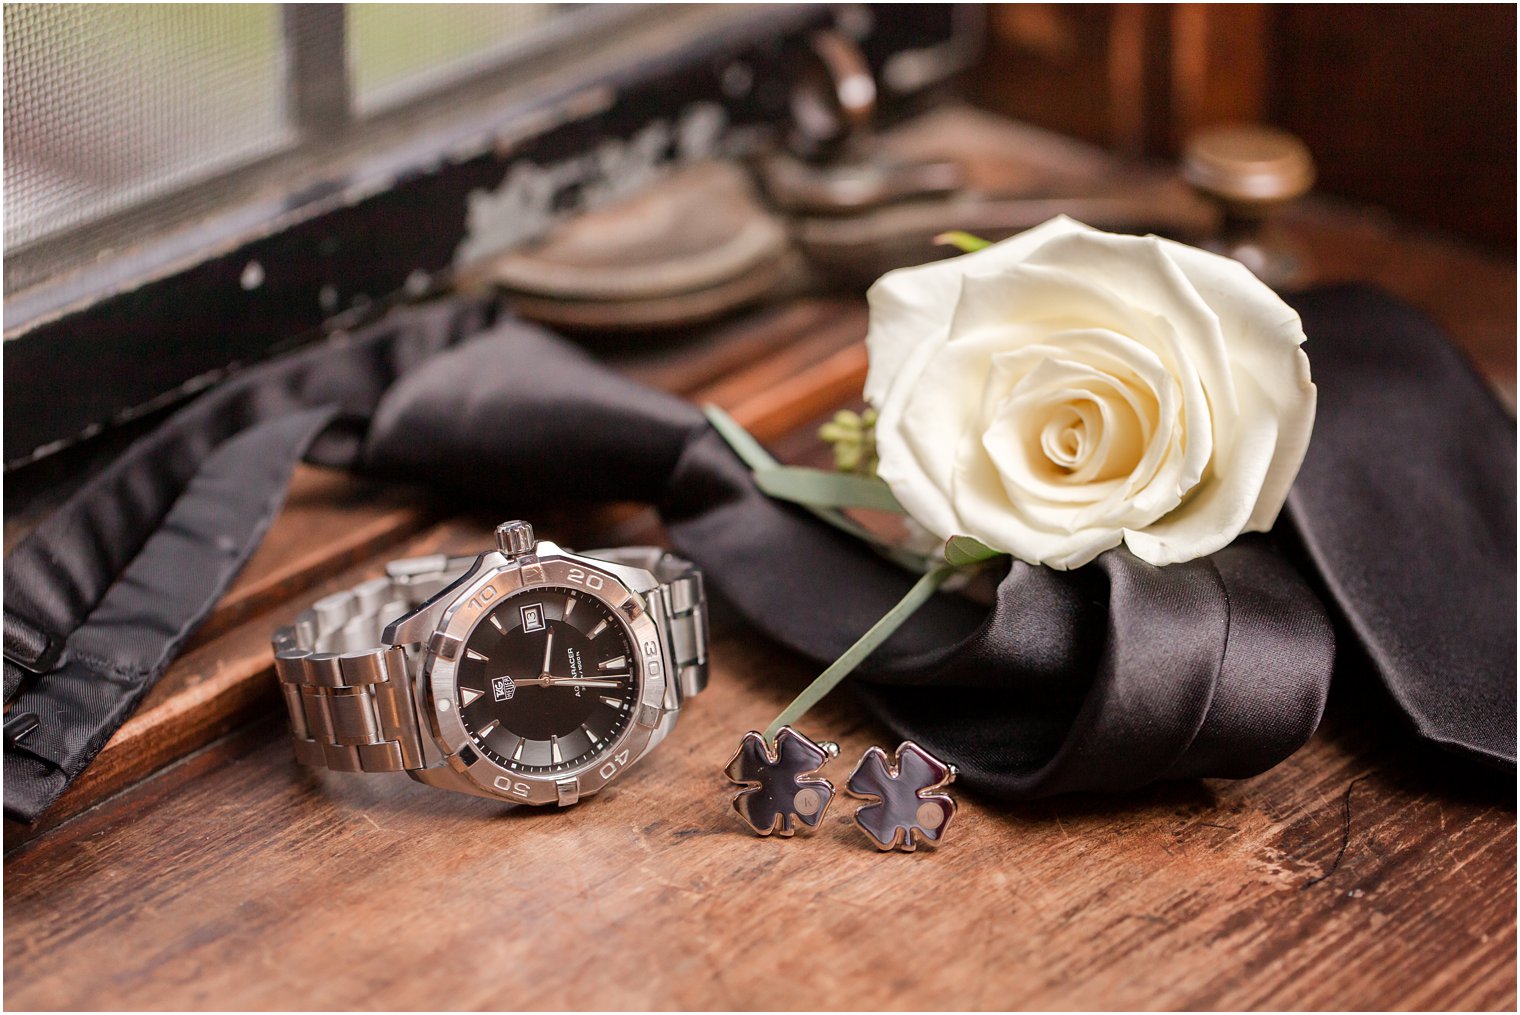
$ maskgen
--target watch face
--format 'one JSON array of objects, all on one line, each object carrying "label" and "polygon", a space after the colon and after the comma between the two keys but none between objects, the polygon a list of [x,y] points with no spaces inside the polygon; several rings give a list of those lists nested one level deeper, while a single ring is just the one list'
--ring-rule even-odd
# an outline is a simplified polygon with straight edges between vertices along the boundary
[{"label": "watch face", "polygon": [[487,613],[470,634],[458,663],[457,690],[460,718],[474,745],[487,757],[506,769],[528,773],[549,773],[575,768],[600,755],[627,727],[639,697],[637,662],[626,626],[610,607],[583,589],[537,585],[518,592]]}]

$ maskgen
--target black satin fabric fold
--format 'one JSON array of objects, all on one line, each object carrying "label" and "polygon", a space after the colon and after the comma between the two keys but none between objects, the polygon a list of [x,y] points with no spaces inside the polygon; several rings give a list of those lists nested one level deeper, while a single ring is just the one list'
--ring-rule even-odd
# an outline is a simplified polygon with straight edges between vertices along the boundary
[{"label": "black satin fabric fold", "polygon": [[[5,695],[8,709],[4,758],[4,805],[7,818],[30,822],[41,816],[127,719],[212,609],[258,544],[284,499],[291,472],[301,457],[340,466],[352,463],[373,407],[395,378],[457,339],[489,326],[495,309],[482,302],[461,300],[400,313],[382,324],[253,368],[200,397],[134,445],[19,542],[5,559]],[[39,665],[51,645],[62,648],[55,658]]]},{"label": "black satin fabric fold", "polygon": [[1312,369],[1321,395],[1313,439],[1288,503],[1291,518],[1341,623],[1370,660],[1374,671],[1420,736],[1463,755],[1513,770],[1516,758],[1516,422],[1495,400],[1467,362],[1430,321],[1370,289],[1347,286],[1306,293],[1292,300],[1305,319]]},{"label": "black satin fabric fold", "polygon": [[40,814],[87,765],[137,706],[228,587],[259,542],[283,501],[292,471],[307,448],[334,418],[335,407],[322,407],[279,416],[238,433],[209,454],[151,536],[70,637],[61,664],[21,686],[11,702],[10,717],[33,716],[36,726],[15,744],[6,744],[3,767],[6,811],[30,821]]},{"label": "black satin fabric fold", "polygon": [[130,447],[17,544],[5,558],[5,700],[11,700],[26,672],[13,661],[20,657],[30,664],[81,624],[158,527],[209,456],[227,440],[261,422],[312,407],[333,406],[338,422],[323,432],[310,457],[340,467],[351,463],[368,418],[382,394],[395,378],[459,338],[489,326],[495,311],[481,302],[461,300],[405,312],[356,336],[338,338],[248,370],[201,396]]},{"label": "black satin fabric fold", "polygon": [[[1156,569],[1119,548],[1074,573],[1010,564],[990,608],[949,593],[936,596],[866,661],[852,683],[885,725],[958,765],[965,785],[1003,800],[1081,790],[1120,791],[1167,778],[1251,776],[1282,760],[1313,733],[1327,698],[1338,632],[1365,652],[1424,737],[1503,763],[1514,751],[1514,430],[1436,332],[1387,298],[1361,289],[1302,297],[1311,362],[1321,387],[1320,426],[1290,504],[1294,533],[1309,550],[1308,581],[1271,536],[1248,536],[1203,560]],[[19,697],[61,729],[6,745],[6,813],[32,820],[108,738],[214,602],[271,517],[289,472],[278,467],[312,440],[309,459],[431,487],[457,502],[519,514],[537,505],[637,499],[658,505],[675,547],[705,568],[711,588],[762,633],[823,665],[834,659],[903,595],[913,578],[857,541],[756,490],[747,469],[691,404],[624,379],[562,340],[515,321],[491,326],[491,307],[464,299],[396,313],[365,332],[252,369],[175,416],[23,541],[6,560],[7,657],[34,653],[38,634],[68,640],[62,660],[43,677],[27,676]],[[238,471],[250,509],[222,502],[221,461],[248,443],[277,466]],[[58,680],[83,664],[99,679],[90,691],[60,693]],[[320,435],[292,420],[331,414]],[[177,566],[186,579],[172,591],[163,580]],[[1333,597],[1329,615],[1314,588]]]}]

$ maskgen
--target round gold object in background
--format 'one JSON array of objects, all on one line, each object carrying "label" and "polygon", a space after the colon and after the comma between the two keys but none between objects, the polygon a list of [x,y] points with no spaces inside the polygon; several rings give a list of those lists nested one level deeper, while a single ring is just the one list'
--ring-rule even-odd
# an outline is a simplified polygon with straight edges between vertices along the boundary
[{"label": "round gold object in background", "polygon": [[1294,135],[1263,125],[1231,125],[1205,129],[1189,138],[1183,157],[1182,174],[1185,180],[1199,191],[1228,203],[1237,214],[1252,206],[1272,206],[1296,199],[1308,191],[1315,180],[1314,162],[1307,147]]}]

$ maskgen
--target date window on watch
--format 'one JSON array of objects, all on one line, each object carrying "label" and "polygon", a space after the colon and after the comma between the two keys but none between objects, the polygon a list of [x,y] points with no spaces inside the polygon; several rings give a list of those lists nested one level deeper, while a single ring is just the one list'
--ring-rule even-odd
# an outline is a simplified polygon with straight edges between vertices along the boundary
[{"label": "date window on watch", "polygon": [[514,680],[508,674],[494,678],[491,683],[493,698],[496,703],[512,699],[515,695],[516,687]]},{"label": "date window on watch", "polygon": [[545,626],[543,608],[541,604],[533,604],[522,607],[520,612],[522,630],[526,633],[536,632],[544,629]]}]

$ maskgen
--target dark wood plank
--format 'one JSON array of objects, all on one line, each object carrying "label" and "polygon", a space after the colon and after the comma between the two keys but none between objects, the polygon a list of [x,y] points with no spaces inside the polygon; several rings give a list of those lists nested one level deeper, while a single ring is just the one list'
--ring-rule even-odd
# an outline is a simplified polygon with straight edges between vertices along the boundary
[{"label": "dark wood plank", "polygon": [[[1078,798],[999,808],[964,795],[953,839],[935,853],[882,857],[849,824],[845,805],[811,838],[759,840],[743,832],[729,813],[720,770],[743,730],[765,723],[812,672],[809,667],[738,631],[714,643],[715,679],[662,749],[609,791],[568,812],[512,810],[389,778],[301,770],[272,724],[223,741],[23,849],[6,864],[6,1004],[11,1007],[875,1008],[1510,1007],[1514,1004],[1514,816],[1393,745],[1370,743],[1356,714],[1336,716],[1305,750],[1256,780],[1170,785],[1120,799]],[[841,742],[846,762],[881,737],[840,694],[809,721]],[[483,528],[450,530],[460,541],[485,535]]]},{"label": "dark wood plank", "polygon": [[1513,259],[1516,188],[1516,13],[1513,5],[1357,4],[1035,4],[989,4],[987,40],[979,64],[966,78],[978,102],[995,112],[1089,141],[1126,155],[1175,160],[1192,130],[1220,123],[1267,122],[1292,131],[1306,142],[1318,162],[1321,191],[1390,209],[1407,220],[1472,240]]},{"label": "dark wood plank", "polygon": [[1338,5],[1275,5],[1277,42],[1271,86],[1274,121],[1301,136],[1316,155],[1322,190],[1386,207],[1405,219],[1480,242],[1513,258],[1515,251],[1516,181],[1516,8],[1511,5],[1360,4]]}]

